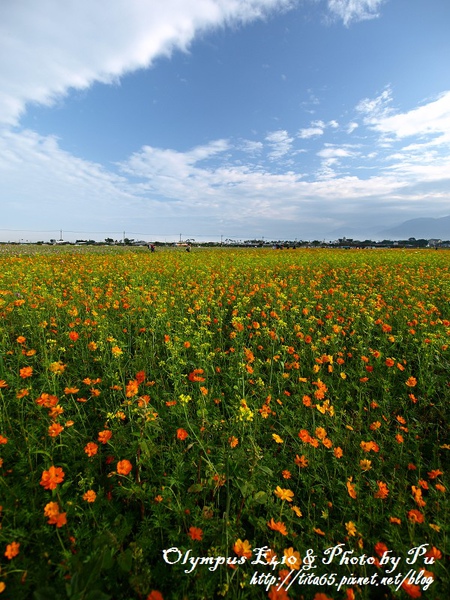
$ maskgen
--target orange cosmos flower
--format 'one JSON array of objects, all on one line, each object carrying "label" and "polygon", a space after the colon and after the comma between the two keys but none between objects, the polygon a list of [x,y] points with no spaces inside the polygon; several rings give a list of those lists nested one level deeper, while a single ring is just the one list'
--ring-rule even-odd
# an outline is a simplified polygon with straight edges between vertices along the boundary
[{"label": "orange cosmos flower", "polygon": [[354,485],[353,486],[352,481],[353,477],[348,478],[348,479],[346,484],[348,493],[352,499],[356,499],[357,496]]},{"label": "orange cosmos flower", "polygon": [[239,441],[235,436],[231,436],[228,440],[229,444],[230,444],[231,448],[235,448],[238,445]]},{"label": "orange cosmos flower", "polygon": [[126,388],[126,397],[132,397],[138,394],[139,382],[136,380],[130,380],[127,385]]},{"label": "orange cosmos flower", "polygon": [[401,525],[401,520],[398,518],[394,517],[390,517],[389,521],[391,522],[389,523]]},{"label": "orange cosmos flower", "polygon": [[[269,600],[290,600],[290,598],[284,588],[280,588],[280,590],[278,586],[271,586],[268,596]],[[281,577],[281,572],[280,575]]]},{"label": "orange cosmos flower", "polygon": [[122,460],[117,463],[117,473],[124,476],[128,475],[131,471],[132,469],[132,465],[130,461],[126,459]]},{"label": "orange cosmos flower", "polygon": [[383,499],[387,498],[389,491],[386,484],[380,481],[377,481],[378,489],[378,491],[374,494],[374,498],[378,498]]},{"label": "orange cosmos flower", "polygon": [[203,536],[203,532],[201,528],[193,527],[193,526],[189,528],[188,536],[193,540],[200,541],[201,541]]},{"label": "orange cosmos flower", "polygon": [[382,557],[385,552],[388,551],[388,548],[385,543],[381,542],[379,542],[375,544],[374,549],[376,553],[379,557]]},{"label": "orange cosmos flower", "polygon": [[5,380],[0,380],[0,388],[4,388],[2,389],[9,387],[9,386],[6,382]]},{"label": "orange cosmos flower", "polygon": [[203,369],[194,369],[188,376],[189,381],[194,382],[204,382],[205,378],[201,376],[204,372]]},{"label": "orange cosmos flower", "polygon": [[58,467],[51,466],[48,471],[44,470],[41,478],[40,484],[46,489],[52,490],[57,488],[55,487],[64,480],[65,474],[62,468]]},{"label": "orange cosmos flower", "polygon": [[183,428],[179,428],[178,430],[177,428],[177,438],[181,440],[185,440],[188,436],[188,432],[184,429]]},{"label": "orange cosmos flower", "polygon": [[152,590],[149,595],[148,595],[146,600],[164,600],[163,596],[160,592],[156,590]]},{"label": "orange cosmos flower", "polygon": [[282,500],[286,500],[288,502],[292,502],[294,495],[294,494],[291,490],[287,489],[283,489],[279,486],[278,485],[274,492],[275,495]]},{"label": "orange cosmos flower", "polygon": [[98,433],[98,441],[102,443],[102,444],[106,444],[111,438],[112,436],[112,432],[109,430],[105,430]]},{"label": "orange cosmos flower", "polygon": [[404,591],[412,598],[419,598],[422,596],[421,589],[418,585],[408,583],[406,580],[401,586]]},{"label": "orange cosmos flower", "polygon": [[343,452],[341,448],[339,447],[335,447],[333,451],[336,458],[341,458],[343,456]]},{"label": "orange cosmos flower", "polygon": [[24,344],[26,340],[27,339],[23,336],[18,336],[16,340],[19,344]]},{"label": "orange cosmos flower", "polygon": [[419,511],[415,509],[411,509],[413,510],[408,511],[407,515],[410,522],[415,523],[423,523],[424,521],[424,515]]},{"label": "orange cosmos flower", "polygon": [[0,445],[2,444],[6,444],[8,442],[8,438],[7,438],[0,434]]},{"label": "orange cosmos flower", "polygon": [[395,361],[391,358],[387,358],[385,361],[385,365],[389,367],[393,367],[395,363]]},{"label": "orange cosmos flower", "polygon": [[292,476],[290,471],[286,469],[282,471],[282,474],[283,478],[288,479],[292,478],[290,477]]},{"label": "orange cosmos flower", "polygon": [[85,446],[84,451],[89,457],[95,456],[97,454],[98,450],[98,446],[97,444],[93,442],[90,442]]},{"label": "orange cosmos flower", "polygon": [[405,382],[406,386],[411,387],[415,387],[417,383],[417,379],[411,376],[412,377],[409,377],[407,381]]},{"label": "orange cosmos flower", "polygon": [[434,558],[435,560],[439,560],[442,558],[442,554],[441,551],[434,546],[428,550],[425,555],[427,557]]},{"label": "orange cosmos flower", "polygon": [[288,533],[285,526],[283,522],[275,522],[273,518],[267,523],[267,524],[270,529],[280,532],[283,535],[288,535]]},{"label": "orange cosmos flower", "polygon": [[443,474],[443,471],[436,469],[437,470],[433,470],[429,472],[428,471],[428,475],[429,479],[434,479]]},{"label": "orange cosmos flower", "polygon": [[65,428],[58,423],[53,423],[53,424],[49,426],[48,431],[49,436],[52,437],[57,437],[64,429]]},{"label": "orange cosmos flower", "polygon": [[19,554],[20,543],[18,543],[14,541],[6,546],[6,550],[4,554],[9,560],[10,560]]},{"label": "orange cosmos flower", "polygon": [[295,464],[301,468],[305,468],[307,467],[309,463],[307,458],[303,455],[302,456],[296,455],[295,459],[294,460]]},{"label": "orange cosmos flower", "polygon": [[318,535],[325,536],[325,532],[324,532],[319,528],[313,528],[313,531]]},{"label": "orange cosmos flower", "polygon": [[79,334],[77,332],[73,331],[72,330],[69,334],[69,337],[71,341],[77,341],[79,338]]},{"label": "orange cosmos flower", "polygon": [[33,372],[33,367],[24,367],[19,370],[20,377],[24,379],[32,376]]},{"label": "orange cosmos flower", "polygon": [[92,490],[88,490],[83,496],[83,500],[84,500],[89,503],[91,503],[95,502],[97,496],[96,492]]},{"label": "orange cosmos flower", "polygon": [[249,544],[248,540],[243,541],[239,538],[233,546],[233,551],[239,556],[245,556],[246,558],[250,558],[252,554],[250,542]]},{"label": "orange cosmos flower", "polygon": [[288,565],[289,569],[294,570],[299,570],[302,562],[299,552],[295,551],[293,547],[284,550],[285,564]]},{"label": "orange cosmos flower", "polygon": [[74,394],[78,393],[79,389],[80,388],[72,387],[66,387],[64,390],[64,394],[68,395],[70,394]]}]

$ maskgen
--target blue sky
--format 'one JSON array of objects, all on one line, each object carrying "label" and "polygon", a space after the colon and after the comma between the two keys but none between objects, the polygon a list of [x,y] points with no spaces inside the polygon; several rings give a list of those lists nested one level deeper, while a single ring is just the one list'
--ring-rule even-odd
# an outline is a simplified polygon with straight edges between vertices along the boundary
[{"label": "blue sky", "polygon": [[441,217],[450,214],[450,3],[444,0],[166,0],[163,4],[154,0],[67,0],[3,2],[0,7],[0,240],[47,240],[63,231],[65,239],[120,237],[151,240],[197,239],[333,239],[344,236],[381,238],[383,230],[415,217]]}]

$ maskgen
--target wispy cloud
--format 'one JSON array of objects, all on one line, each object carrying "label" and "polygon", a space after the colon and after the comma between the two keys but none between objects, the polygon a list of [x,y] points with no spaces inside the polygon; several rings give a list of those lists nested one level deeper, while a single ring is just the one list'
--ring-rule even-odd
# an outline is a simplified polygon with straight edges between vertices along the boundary
[{"label": "wispy cloud", "polygon": [[0,26],[0,121],[15,125],[29,102],[50,105],[72,89],[86,89],[96,82],[110,83],[116,81],[126,73],[149,66],[157,57],[170,55],[174,49],[186,50],[196,34],[227,24],[241,23],[260,18],[270,10],[290,8],[292,0],[166,0],[162,2],[149,2],[142,0],[97,0],[93,2],[62,2],[58,0],[43,0],[37,3],[32,0],[2,3]]},{"label": "wispy cloud", "polygon": [[269,145],[272,149],[268,155],[270,159],[275,160],[282,158],[284,156],[291,150],[294,139],[290,137],[287,131],[283,130],[279,130],[269,133],[265,138]]},{"label": "wispy cloud", "polygon": [[300,129],[299,134],[298,132],[298,137],[302,139],[306,139],[314,137],[323,135],[324,131],[324,129],[320,127],[309,127],[311,128],[306,128]]},{"label": "wispy cloud", "polygon": [[342,20],[345,26],[351,25],[351,23],[375,18],[380,16],[379,10],[381,6],[386,0],[328,0],[328,8],[332,15]]}]

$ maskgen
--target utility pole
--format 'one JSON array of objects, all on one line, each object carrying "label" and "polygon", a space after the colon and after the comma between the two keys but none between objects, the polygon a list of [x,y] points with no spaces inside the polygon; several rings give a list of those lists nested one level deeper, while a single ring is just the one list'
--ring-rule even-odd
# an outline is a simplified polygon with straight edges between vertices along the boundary
[{"label": "utility pole", "polygon": [[60,229],[60,241],[64,240],[63,239],[62,233],[62,229]]},{"label": "utility pole", "polygon": [[125,244],[125,231],[123,231],[123,244]]}]

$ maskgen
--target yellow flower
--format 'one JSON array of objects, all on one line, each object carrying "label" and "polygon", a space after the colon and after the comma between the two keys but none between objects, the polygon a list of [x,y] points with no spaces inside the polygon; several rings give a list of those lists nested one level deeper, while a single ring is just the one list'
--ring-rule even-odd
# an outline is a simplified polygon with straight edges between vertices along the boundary
[{"label": "yellow flower", "polygon": [[117,357],[124,353],[123,352],[118,346],[113,346],[111,349],[112,354],[116,357]]},{"label": "yellow flower", "polygon": [[292,506],[291,508],[299,518],[302,517],[302,513],[298,506]]},{"label": "yellow flower", "polygon": [[367,471],[371,469],[371,460],[363,459],[365,460],[360,460],[360,466],[363,471]]},{"label": "yellow flower", "polygon": [[274,492],[275,495],[282,500],[285,500],[291,503],[294,496],[294,494],[291,490],[287,489],[283,489],[279,486],[278,485]]},{"label": "yellow flower", "polygon": [[355,535],[357,531],[355,524],[351,521],[345,523],[345,525],[348,535],[352,536],[356,536]]},{"label": "yellow flower", "polygon": [[54,362],[49,365],[49,369],[52,373],[57,374],[61,374],[65,371],[66,367],[61,361],[56,361],[58,362]]},{"label": "yellow flower", "polygon": [[272,437],[275,441],[276,442],[280,444],[284,443],[283,442],[283,439],[279,436],[276,434],[272,434]]},{"label": "yellow flower", "polygon": [[299,552],[295,551],[293,547],[284,550],[285,563],[289,569],[299,570],[302,562]]}]

